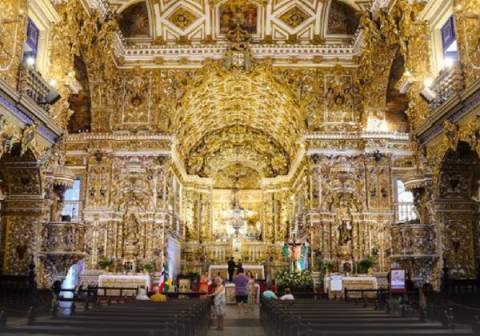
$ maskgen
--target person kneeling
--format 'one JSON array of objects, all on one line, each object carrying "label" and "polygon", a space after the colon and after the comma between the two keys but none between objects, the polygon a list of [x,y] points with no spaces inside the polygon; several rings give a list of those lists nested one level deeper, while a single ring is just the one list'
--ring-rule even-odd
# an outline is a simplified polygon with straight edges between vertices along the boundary
[{"label": "person kneeling", "polygon": [[279,298],[281,299],[279,300],[293,300],[295,299],[293,295],[291,293],[290,288],[285,288],[284,291],[285,294]]}]

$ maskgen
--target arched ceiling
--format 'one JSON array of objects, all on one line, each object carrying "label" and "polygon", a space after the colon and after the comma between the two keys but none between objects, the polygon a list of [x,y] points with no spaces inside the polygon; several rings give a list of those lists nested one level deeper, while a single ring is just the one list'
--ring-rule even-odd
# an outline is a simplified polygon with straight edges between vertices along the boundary
[{"label": "arched ceiling", "polygon": [[280,41],[314,41],[339,42],[343,38],[347,40],[352,36],[358,24],[355,13],[368,7],[369,0],[274,0],[270,1],[260,0],[148,0],[109,0],[111,4],[121,16],[122,22],[121,26],[126,36],[135,39],[142,38],[149,38],[161,43],[207,41],[224,41],[226,33],[231,27],[234,20],[240,20],[242,27],[250,33],[255,42],[267,41],[271,42]]},{"label": "arched ceiling", "polygon": [[190,88],[182,99],[174,117],[173,124],[177,141],[177,150],[184,161],[188,173],[212,178],[220,171],[237,163],[254,170],[262,177],[270,177],[287,174],[291,162],[296,154],[304,127],[304,114],[292,93],[273,78],[267,69],[260,67],[251,72],[244,72],[239,70],[227,71],[213,66],[205,70],[205,76]]}]

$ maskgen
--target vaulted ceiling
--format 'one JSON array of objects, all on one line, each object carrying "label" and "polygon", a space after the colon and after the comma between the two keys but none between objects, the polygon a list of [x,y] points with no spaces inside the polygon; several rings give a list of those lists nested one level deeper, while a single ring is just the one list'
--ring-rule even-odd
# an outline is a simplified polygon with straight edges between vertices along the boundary
[{"label": "vaulted ceiling", "polygon": [[205,69],[205,77],[184,96],[173,120],[173,125],[178,143],[176,148],[184,159],[187,172],[204,177],[211,177],[231,166],[240,165],[256,171],[262,177],[270,177],[287,174],[291,162],[296,154],[304,127],[304,115],[293,94],[282,85],[273,79],[269,71],[261,66],[251,72],[237,71],[226,71],[219,67]]},{"label": "vaulted ceiling", "polygon": [[253,41],[269,43],[273,42],[298,41],[325,43],[348,41],[355,31],[358,24],[357,12],[364,9],[370,4],[370,0],[208,0],[109,0],[121,17],[121,28],[125,36],[133,41],[141,42],[154,41],[154,43],[179,43],[224,41],[226,32],[238,21],[252,35]]}]

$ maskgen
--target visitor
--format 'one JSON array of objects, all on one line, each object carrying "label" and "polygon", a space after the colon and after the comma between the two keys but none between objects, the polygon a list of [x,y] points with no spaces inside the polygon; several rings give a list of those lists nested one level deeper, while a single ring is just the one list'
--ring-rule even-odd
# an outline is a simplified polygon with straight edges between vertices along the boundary
[{"label": "visitor", "polygon": [[250,279],[244,273],[244,272],[243,268],[239,268],[238,271],[237,275],[233,280],[233,281],[235,285],[235,290],[236,300],[238,307],[239,311],[239,315],[244,315],[245,311],[245,304],[247,303],[248,297],[248,284]]},{"label": "visitor", "polygon": [[284,289],[284,295],[280,297],[280,300],[293,300],[295,299],[293,295],[291,294],[290,287],[289,289],[288,287]]},{"label": "visitor", "polygon": [[136,297],[136,300],[142,301],[146,301],[150,300],[150,299],[147,294],[145,287],[146,286],[140,286],[138,289]]},{"label": "visitor", "polygon": [[249,272],[248,275],[249,279],[248,284],[248,289],[247,308],[247,312],[253,314],[254,310],[255,310],[256,298],[256,284],[254,276],[252,272]]},{"label": "visitor", "polygon": [[242,271],[243,269],[243,267],[241,259],[239,259],[236,265],[237,271],[237,275],[241,269]]},{"label": "visitor", "polygon": [[272,291],[271,286],[269,288],[262,293],[262,296],[263,300],[268,301],[273,300],[277,300],[278,298],[278,296]]},{"label": "visitor", "polygon": [[[199,285],[199,289],[198,290],[200,294],[208,294],[209,290],[209,284],[208,273],[204,272],[200,277]],[[206,298],[206,295],[201,295],[200,298]]]},{"label": "visitor", "polygon": [[223,321],[225,313],[226,303],[225,289],[222,278],[216,277],[214,281],[215,285],[215,291],[207,296],[213,296],[214,298],[213,302],[214,306],[214,311],[217,318],[217,330],[224,330]]},{"label": "visitor", "polygon": [[230,257],[230,258],[227,264],[228,266],[228,281],[231,282],[233,281],[233,275],[235,270],[236,264],[233,257]]},{"label": "visitor", "polygon": [[153,289],[154,293],[150,298],[151,301],[154,302],[166,302],[167,300],[167,296],[161,293],[158,286],[155,286]]}]

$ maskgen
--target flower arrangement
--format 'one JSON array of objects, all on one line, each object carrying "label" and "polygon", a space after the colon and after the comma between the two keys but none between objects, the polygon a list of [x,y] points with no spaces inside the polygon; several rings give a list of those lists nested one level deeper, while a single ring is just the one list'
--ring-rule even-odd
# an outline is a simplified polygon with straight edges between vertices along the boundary
[{"label": "flower arrangement", "polygon": [[374,261],[372,257],[371,256],[367,256],[367,257],[363,259],[358,262],[357,269],[358,273],[367,273],[370,268],[374,265]]},{"label": "flower arrangement", "polygon": [[114,260],[103,256],[98,262],[98,266],[102,269],[107,270],[114,266]]},{"label": "flower arrangement", "polygon": [[313,292],[313,280],[310,271],[307,270],[299,272],[290,271],[287,269],[279,271],[276,275],[276,280],[277,288],[281,293],[286,287],[290,288],[294,292]]},{"label": "flower arrangement", "polygon": [[322,273],[322,274],[327,275],[325,274],[330,274],[333,270],[334,269],[334,265],[332,261],[328,260],[322,260],[321,262],[320,269]]},{"label": "flower arrangement", "polygon": [[149,273],[149,274],[153,272],[155,268],[154,264],[150,262],[147,262],[143,263],[143,269],[145,273]]}]

